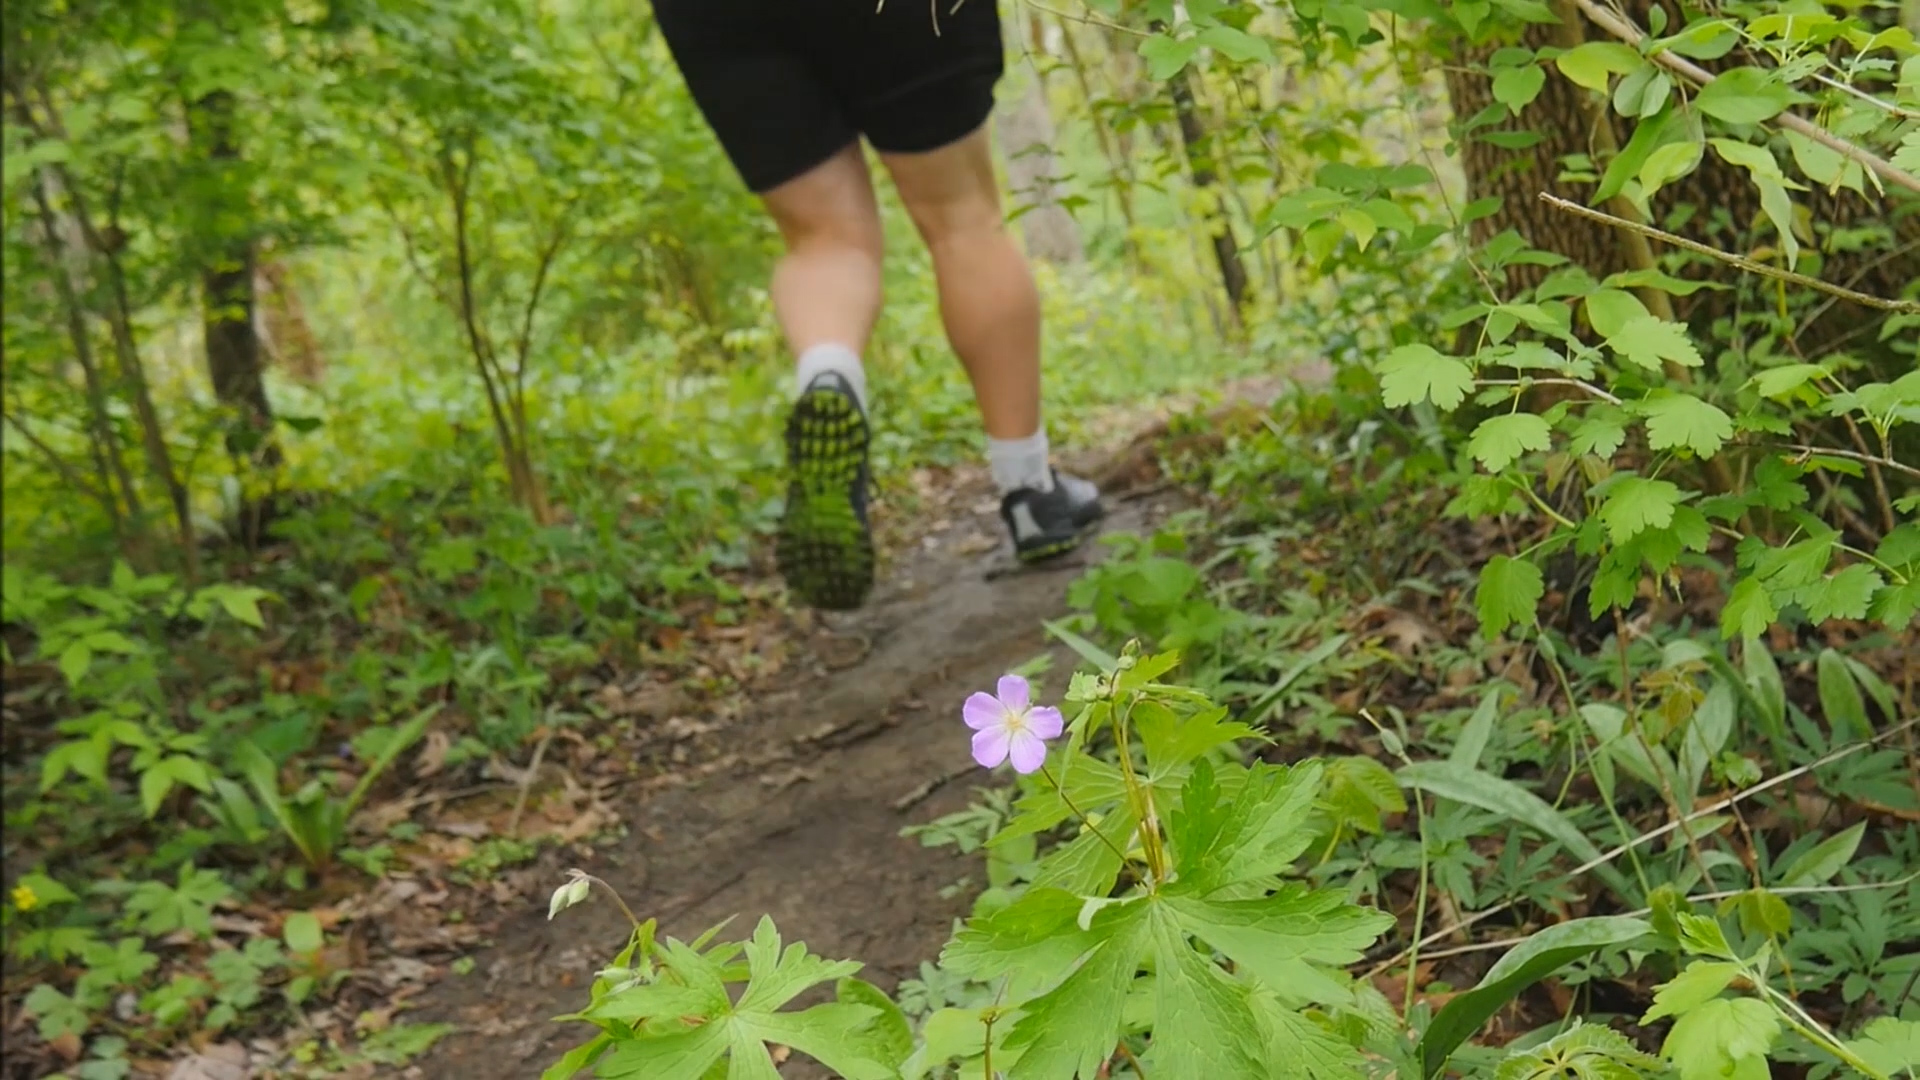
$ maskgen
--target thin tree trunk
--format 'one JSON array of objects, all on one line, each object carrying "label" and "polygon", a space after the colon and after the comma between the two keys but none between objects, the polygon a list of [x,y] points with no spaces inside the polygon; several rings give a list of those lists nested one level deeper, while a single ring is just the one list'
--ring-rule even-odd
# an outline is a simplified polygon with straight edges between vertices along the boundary
[{"label": "thin tree trunk", "polygon": [[[232,413],[233,421],[224,443],[237,464],[242,462],[242,497],[237,512],[240,535],[249,547],[256,545],[272,507],[272,495],[255,498],[256,470],[264,474],[270,491],[282,460],[273,429],[274,415],[264,386],[260,342],[255,330],[255,241],[249,224],[243,232],[221,236],[201,267],[204,350],[209,379],[217,402]],[[230,91],[214,91],[189,104],[188,117],[225,201],[245,206],[249,195],[222,175],[240,165],[241,156],[235,129],[236,101]]]},{"label": "thin tree trunk", "polygon": [[[1131,163],[1116,144],[1106,125],[1098,116],[1094,116],[1092,126],[1101,149],[1112,170],[1113,187],[1125,227],[1123,250],[1130,261],[1138,264],[1141,259],[1137,236],[1137,226],[1132,196],[1133,182]],[[1096,99],[1088,69],[1080,51],[1071,26],[1062,17],[1060,25],[1063,43],[1087,108],[1093,110]]]},{"label": "thin tree trunk", "polygon": [[[525,415],[515,403],[504,400],[510,393],[491,341],[482,329],[473,285],[474,271],[470,240],[469,203],[472,175],[478,152],[469,141],[463,162],[456,168],[451,148],[442,153],[442,174],[452,205],[459,291],[459,310],[484,387],[512,493],[517,502],[541,524],[550,523],[550,510],[524,443]],[[515,409],[515,416],[508,417],[509,408]]]},{"label": "thin tree trunk", "polygon": [[[1183,69],[1168,81],[1168,91],[1173,104],[1183,147],[1187,157],[1194,187],[1202,193],[1216,187],[1218,180],[1206,146],[1207,134],[1199,116],[1188,71]],[[1212,214],[1213,226],[1211,242],[1229,305],[1229,317],[1236,326],[1240,324],[1244,306],[1250,298],[1249,279],[1239,252],[1239,247],[1223,198],[1216,198]]]},{"label": "thin tree trunk", "polygon": [[[1085,253],[1078,225],[1066,208],[1060,205],[1053,147],[1055,131],[1042,74],[1037,64],[1028,62],[1029,78],[1017,103],[1001,114],[996,126],[1011,185],[1016,196],[1032,206],[1018,219],[1028,252],[1034,258],[1061,265],[1083,263]],[[1012,45],[1020,45],[1017,19],[1005,23]]]},{"label": "thin tree trunk", "polygon": [[78,287],[74,279],[74,253],[68,248],[48,189],[57,181],[43,168],[35,178],[34,195],[44,231],[57,296],[64,312],[70,343],[84,380],[90,453],[100,482],[100,501],[121,548],[131,562],[144,563],[144,559],[137,558],[121,512],[122,498],[137,534],[144,534],[144,514],[134,482],[128,472],[106,403],[107,393],[94,352]]}]

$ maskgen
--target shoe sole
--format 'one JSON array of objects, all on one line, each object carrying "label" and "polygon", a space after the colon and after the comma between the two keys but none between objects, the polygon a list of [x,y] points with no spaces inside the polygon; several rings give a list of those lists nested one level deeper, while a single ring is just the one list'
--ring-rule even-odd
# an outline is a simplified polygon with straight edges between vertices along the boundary
[{"label": "shoe sole", "polygon": [[851,610],[861,605],[873,585],[875,562],[871,532],[855,508],[855,493],[864,482],[871,435],[867,421],[849,395],[829,389],[811,389],[802,395],[791,410],[786,431],[789,472],[787,502],[776,539],[776,560],[787,583],[807,604],[827,610]]}]

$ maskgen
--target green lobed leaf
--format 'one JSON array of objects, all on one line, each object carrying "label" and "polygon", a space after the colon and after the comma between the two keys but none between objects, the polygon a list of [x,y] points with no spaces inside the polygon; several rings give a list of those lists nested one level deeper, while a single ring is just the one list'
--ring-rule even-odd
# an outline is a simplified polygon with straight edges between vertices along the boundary
[{"label": "green lobed leaf", "polygon": [[1686,367],[1700,367],[1704,361],[1688,334],[1685,326],[1649,315],[1629,319],[1612,334],[1607,335],[1607,345],[1624,360],[1650,370],[1659,370],[1664,362],[1671,362]]},{"label": "green lobed leaf", "polygon": [[1459,360],[1443,355],[1428,345],[1417,344],[1398,347],[1381,363],[1380,370],[1384,404],[1397,409],[1427,399],[1443,411],[1451,411],[1460,405],[1474,386],[1473,372]]},{"label": "green lobed leaf", "polygon": [[1686,448],[1700,458],[1712,457],[1733,435],[1733,419],[1716,406],[1690,394],[1660,390],[1638,404],[1638,408],[1647,419],[1648,445],[1655,450]]},{"label": "green lobed leaf", "polygon": [[1502,555],[1491,558],[1482,568],[1476,594],[1476,605],[1479,615],[1482,635],[1489,639],[1499,636],[1510,626],[1532,627],[1537,620],[1537,607],[1544,594],[1544,580],[1541,570],[1530,562]]},{"label": "green lobed leaf", "polygon": [[1533,413],[1518,412],[1489,417],[1477,426],[1469,441],[1469,452],[1491,472],[1501,472],[1527,452],[1548,450],[1551,445],[1551,430],[1545,419]]}]

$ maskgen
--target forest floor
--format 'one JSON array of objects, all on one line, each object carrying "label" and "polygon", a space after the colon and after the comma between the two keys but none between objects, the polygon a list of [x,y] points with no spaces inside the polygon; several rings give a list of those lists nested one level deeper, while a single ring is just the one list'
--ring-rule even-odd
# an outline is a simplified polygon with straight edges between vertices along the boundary
[{"label": "forest floor", "polygon": [[[1067,587],[1106,547],[1095,540],[1059,563],[1027,569],[1014,566],[985,471],[967,467],[921,484],[931,504],[891,538],[894,556],[866,608],[846,616],[790,618],[774,626],[717,628],[711,632],[777,657],[781,673],[715,713],[702,715],[676,686],[643,673],[603,691],[603,700],[674,742],[664,770],[620,791],[589,793],[562,766],[527,782],[530,821],[581,812],[625,830],[613,843],[560,845],[496,879],[492,902],[450,929],[477,947],[463,975],[423,981],[407,1006],[407,1021],[447,1026],[445,1036],[406,1069],[409,1075],[497,1080],[533,1077],[592,1032],[586,1027],[551,1020],[584,1006],[594,973],[624,944],[629,924],[614,904],[600,897],[549,922],[546,897],[575,866],[611,883],[641,919],[658,918],[662,934],[688,939],[726,920],[739,930],[770,914],[786,937],[821,955],[864,961],[863,977],[890,991],[934,957],[981,884],[979,860],[923,845],[901,830],[965,808],[972,788],[990,780],[971,760],[958,704],[1002,675],[1050,651],[1057,673],[1072,670],[1078,659],[1046,638],[1042,621],[1065,612]],[[1136,415],[1121,429],[1136,436],[1062,461],[1065,466],[1100,479],[1110,498],[1102,533],[1150,531],[1187,501],[1180,490],[1155,482],[1155,426]],[[420,934],[440,892],[416,879],[394,876],[356,914],[367,939],[447,941],[447,932]],[[1284,382],[1270,377],[1232,386],[1232,400],[1267,404]],[[782,1069],[789,1078],[824,1076],[812,1062],[796,1058]]]},{"label": "forest floor", "polygon": [[[867,962],[863,976],[890,990],[935,956],[972,894],[946,888],[980,872],[976,863],[901,835],[901,828],[963,808],[974,783],[989,779],[971,760],[958,703],[1048,648],[1040,621],[1063,612],[1065,588],[1097,546],[1060,566],[1009,573],[994,502],[982,477],[971,477],[960,495],[975,506],[896,565],[867,608],[794,644],[812,673],[755,699],[747,712],[704,745],[709,756],[680,763],[686,782],[621,806],[627,837],[582,868],[612,883],[641,918],[659,918],[661,932],[686,939],[728,919],[747,929],[764,914],[815,953]],[[426,1075],[491,1080],[534,1076],[591,1031],[550,1021],[583,1005],[593,974],[624,943],[628,924],[615,905],[602,899],[549,923],[542,893],[496,912],[489,947],[466,978],[444,980],[422,999],[418,1018],[457,1027],[417,1064]],[[1164,492],[1113,506],[1107,530],[1149,529],[1178,499]],[[539,863],[542,885],[564,881],[565,862],[557,851]],[[810,1063],[794,1060],[785,1075],[802,1077]],[[1055,661],[1070,669],[1064,648]]]}]

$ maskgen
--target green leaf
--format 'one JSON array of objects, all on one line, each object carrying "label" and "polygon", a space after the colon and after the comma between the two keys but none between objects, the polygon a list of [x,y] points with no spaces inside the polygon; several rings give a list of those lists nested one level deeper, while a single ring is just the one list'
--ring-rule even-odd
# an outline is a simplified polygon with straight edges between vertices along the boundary
[{"label": "green leaf", "polygon": [[1143,902],[1103,908],[1092,921],[1093,948],[1070,974],[1050,991],[1027,1002],[1024,1013],[1008,1033],[1007,1046],[1022,1051],[1009,1079],[1094,1076],[1111,1054],[1119,1035],[1123,1009],[1148,938],[1148,908]]},{"label": "green leaf", "polygon": [[1785,110],[1795,97],[1792,90],[1766,70],[1753,67],[1741,67],[1721,72],[1699,90],[1694,99],[1694,106],[1705,114],[1730,123],[1755,124],[1768,120]]},{"label": "green leaf", "polygon": [[1481,422],[1472,434],[1469,444],[1469,452],[1491,472],[1499,473],[1528,451],[1545,451],[1551,446],[1551,430],[1545,419],[1535,414],[1522,412],[1493,416]]},{"label": "green leaf", "polygon": [[1639,1080],[1644,1077],[1661,1075],[1665,1067],[1659,1059],[1641,1051],[1628,1039],[1606,1027],[1576,1020],[1574,1026],[1542,1044],[1514,1052],[1500,1064],[1492,1080],[1614,1080]]},{"label": "green leaf", "polygon": [[1227,25],[1215,25],[1200,31],[1195,38],[1197,44],[1210,48],[1232,60],[1241,63],[1261,62],[1273,63],[1274,55],[1270,44],[1264,39]]},{"label": "green leaf", "polygon": [[1649,197],[1662,187],[1693,172],[1704,156],[1704,147],[1702,143],[1689,140],[1665,144],[1653,151],[1648,157],[1639,174],[1639,180],[1643,190],[1642,197]]},{"label": "green leaf", "polygon": [[1545,70],[1537,65],[1529,63],[1521,66],[1503,68],[1495,73],[1491,83],[1493,97],[1497,101],[1507,106],[1512,115],[1518,116],[1539,94],[1545,83]]},{"label": "green leaf", "polygon": [[573,1080],[582,1071],[592,1066],[613,1043],[612,1037],[603,1032],[570,1051],[542,1073],[541,1080]]},{"label": "green leaf", "polygon": [[1288,990],[1300,964],[1344,965],[1356,962],[1392,923],[1391,916],[1350,903],[1338,890],[1311,891],[1294,883],[1274,895],[1256,899],[1236,900],[1201,899],[1190,895],[1169,896],[1165,907],[1177,915],[1183,928],[1278,990]]},{"label": "green leaf", "polygon": [[1784,365],[1759,372],[1752,378],[1751,383],[1762,396],[1772,399],[1787,397],[1809,382],[1826,377],[1828,371],[1821,365],[1801,363]]},{"label": "green leaf", "polygon": [[1530,627],[1536,623],[1538,603],[1544,595],[1544,581],[1541,569],[1529,562],[1502,555],[1491,558],[1481,571],[1476,597],[1482,635],[1489,640],[1502,634],[1510,625]]},{"label": "green leaf", "polygon": [[1427,345],[1415,344],[1397,348],[1381,363],[1380,370],[1384,404],[1397,409],[1427,399],[1443,411],[1451,411],[1460,405],[1475,385],[1472,371],[1458,360],[1444,355]]},{"label": "green leaf", "polygon": [[1690,394],[1659,391],[1640,403],[1638,407],[1647,418],[1648,446],[1656,450],[1684,447],[1700,458],[1711,458],[1733,435],[1733,420],[1717,407]]},{"label": "green leaf", "polygon": [[[1557,842],[1584,863],[1599,860],[1601,852],[1578,826],[1535,794],[1510,781],[1481,770],[1467,769],[1446,761],[1422,761],[1403,766],[1396,772],[1402,782],[1434,795],[1488,810],[1531,828]],[[1623,897],[1634,893],[1615,868],[1602,862],[1592,871]]]},{"label": "green leaf", "polygon": [[1792,888],[1823,885],[1834,878],[1853,858],[1863,838],[1866,825],[1863,821],[1834,836],[1829,837],[1800,855],[1783,871],[1779,882],[1782,887]]},{"label": "green leaf", "polygon": [[1651,370],[1660,370],[1663,360],[1688,367],[1701,367],[1704,361],[1688,334],[1685,326],[1649,315],[1631,319],[1607,337],[1607,345],[1625,360]]},{"label": "green leaf", "polygon": [[1561,53],[1554,62],[1563,75],[1581,87],[1602,93],[1607,91],[1611,75],[1624,75],[1641,67],[1646,61],[1630,46],[1613,42],[1587,42]]},{"label": "green leaf", "polygon": [[290,953],[298,955],[316,955],[324,948],[324,930],[317,916],[310,912],[291,912],[284,921],[283,938]]},{"label": "green leaf", "polygon": [[1866,739],[1872,736],[1872,727],[1859,686],[1840,653],[1828,647],[1820,653],[1816,663],[1818,694],[1825,719],[1836,736],[1848,739]]},{"label": "green leaf", "polygon": [[1485,1022],[1527,988],[1571,961],[1610,946],[1625,944],[1651,932],[1651,925],[1638,917],[1608,916],[1574,920],[1541,930],[1506,952],[1473,990],[1453,998],[1436,1014],[1417,1047],[1425,1077],[1439,1076],[1453,1052],[1477,1032]]},{"label": "green leaf", "polygon": [[75,893],[53,878],[38,871],[24,874],[15,882],[15,889],[27,889],[34,898],[35,909],[50,907],[75,902],[78,898]]},{"label": "green leaf", "polygon": [[1873,617],[1891,629],[1900,630],[1910,627],[1920,613],[1920,574],[1910,576],[1905,584],[1888,586],[1882,590],[1875,600],[1870,613]]},{"label": "green leaf", "polygon": [[1199,43],[1193,38],[1179,39],[1164,35],[1153,35],[1141,43],[1139,53],[1148,63],[1149,77],[1155,81],[1164,82],[1185,68],[1197,52]]},{"label": "green leaf", "polygon": [[1662,1018],[1683,1015],[1718,997],[1741,973],[1740,966],[1729,961],[1693,961],[1674,978],[1656,990],[1652,1005],[1642,1018],[1641,1023],[1648,1024]]},{"label": "green leaf", "polygon": [[60,670],[70,686],[76,688],[91,668],[94,652],[85,640],[71,642],[61,653],[58,664]]},{"label": "green leaf", "polygon": [[1611,199],[1622,191],[1629,180],[1637,176],[1654,149],[1664,143],[1666,134],[1673,121],[1675,113],[1670,107],[1636,126],[1627,144],[1607,167],[1593,197],[1596,203]]},{"label": "green leaf", "polygon": [[1866,563],[1857,563],[1848,566],[1807,591],[1800,598],[1809,618],[1816,623],[1838,618],[1849,619],[1863,619],[1869,614],[1875,593],[1884,585],[1884,580],[1877,569]]},{"label": "green leaf", "polygon": [[1633,293],[1617,288],[1604,288],[1591,293],[1585,300],[1585,311],[1592,328],[1604,338],[1616,334],[1630,322],[1636,319],[1650,317],[1645,305]]},{"label": "green leaf", "polygon": [[648,1019],[666,1022],[662,1027],[636,1026],[634,1039],[619,1041],[599,1065],[599,1076],[645,1078],[649,1080],[702,1080],[726,1054],[729,1078],[778,1077],[765,1044],[782,1044],[807,1055],[848,1080],[885,1080],[898,1076],[897,1063],[880,1060],[891,1056],[897,1033],[876,1007],[839,1001],[795,1012],[782,1012],[779,1008],[815,986],[849,977],[860,965],[816,958],[799,942],[785,947],[770,918],[763,917],[745,948],[748,983],[732,1004],[723,984],[726,970],[714,956],[670,940],[661,953],[662,968],[681,982],[656,981],[634,990],[659,992],[649,1000],[667,1006],[703,1005],[698,1026],[681,1028],[688,1015],[675,1011]]},{"label": "green leaf", "polygon": [[1900,169],[1911,174],[1920,174],[1920,129],[1916,129],[1907,134],[1901,141],[1891,160],[1891,164]]},{"label": "green leaf", "polygon": [[1623,474],[1615,479],[1605,488],[1605,499],[1597,513],[1615,544],[1624,543],[1649,528],[1666,528],[1672,525],[1676,508],[1683,499],[1677,486],[1668,481]]},{"label": "green leaf", "polygon": [[1169,824],[1181,891],[1202,895],[1246,881],[1263,878],[1286,870],[1312,840],[1305,827],[1323,774],[1317,762],[1289,768],[1261,763],[1248,768],[1234,799],[1223,805],[1210,763],[1197,762],[1179,798],[1181,811]]},{"label": "green leaf", "polygon": [[1904,1071],[1910,1076],[1920,1076],[1920,1020],[1904,1020],[1885,1015],[1866,1025],[1855,1039],[1847,1044],[1849,1049],[1869,1065],[1890,1076],[1898,1076]]},{"label": "green leaf", "polygon": [[1764,1080],[1769,1074],[1765,1059],[1779,1033],[1779,1017],[1768,1004],[1751,998],[1711,1000],[1677,1018],[1663,1045],[1663,1052],[1677,1067],[1682,1080]]},{"label": "green leaf", "polygon": [[1228,982],[1223,973],[1189,946],[1178,923],[1162,911],[1151,920],[1155,978],[1154,1034],[1145,1068],[1149,1075],[1188,1077],[1249,1077],[1265,1075],[1264,1048],[1244,988]]},{"label": "green leaf", "polygon": [[1574,430],[1568,444],[1569,452],[1578,455],[1592,455],[1604,458],[1611,458],[1625,442],[1626,430],[1617,410],[1594,410],[1588,414]]},{"label": "green leaf", "polygon": [[1753,639],[1764,633],[1777,619],[1779,612],[1763,582],[1759,578],[1750,576],[1742,579],[1735,585],[1722,611],[1721,620],[1722,639],[1729,640],[1738,637]]}]

